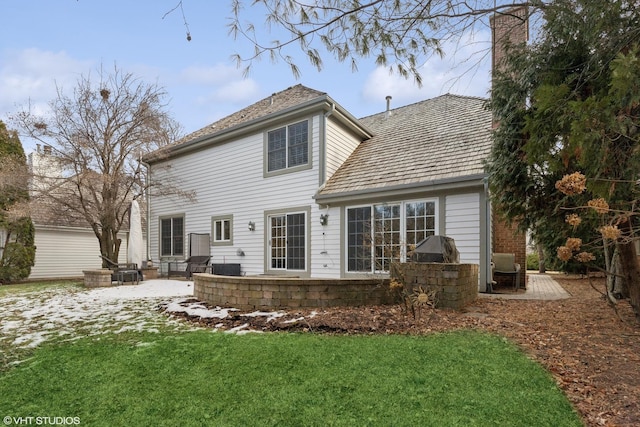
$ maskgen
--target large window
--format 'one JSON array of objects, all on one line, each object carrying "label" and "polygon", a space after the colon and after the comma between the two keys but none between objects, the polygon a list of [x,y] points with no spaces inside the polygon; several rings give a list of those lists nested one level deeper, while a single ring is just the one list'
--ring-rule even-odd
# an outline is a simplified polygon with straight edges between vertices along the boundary
[{"label": "large window", "polygon": [[184,256],[184,216],[175,216],[177,217],[160,218],[160,234],[161,256]]},{"label": "large window", "polygon": [[270,269],[275,270],[306,270],[306,213],[293,213],[287,214],[272,215],[268,217],[268,221],[270,229],[270,252],[269,261]]},{"label": "large window", "polygon": [[371,271],[372,267],[371,244],[371,207],[352,208],[347,210],[347,231],[348,261],[348,271]]},{"label": "large window", "polygon": [[420,201],[416,202],[405,202],[405,232],[406,252],[410,252],[414,249],[416,244],[420,242],[427,237],[435,234],[436,227],[435,202]]},{"label": "large window", "polygon": [[309,164],[309,140],[308,121],[306,120],[267,132],[267,172],[272,172],[305,165]]},{"label": "large window", "polygon": [[377,205],[373,207],[374,213],[374,222],[373,222],[375,233],[373,237],[374,251],[374,263],[376,271],[389,271],[390,263],[401,258],[401,234],[400,205]]},{"label": "large window", "polygon": [[436,201],[413,201],[408,202],[375,205],[351,208],[347,208],[347,271],[352,272],[388,272],[392,261],[406,260],[414,246],[428,236],[436,233]]}]

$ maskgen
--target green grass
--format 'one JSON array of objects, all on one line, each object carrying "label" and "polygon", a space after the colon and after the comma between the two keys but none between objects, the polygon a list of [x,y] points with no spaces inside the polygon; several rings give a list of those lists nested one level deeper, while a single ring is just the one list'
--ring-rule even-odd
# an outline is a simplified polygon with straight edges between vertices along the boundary
[{"label": "green grass", "polygon": [[472,331],[423,336],[335,336],[304,334],[267,334],[238,336],[204,331],[179,334],[159,333],[109,335],[98,340],[84,339],[70,343],[52,343],[37,349],[31,359],[0,374],[0,417],[52,416],[79,417],[81,425],[128,426],[203,426],[581,426],[581,422],[548,373],[528,358],[512,344],[497,336]]},{"label": "green grass", "polygon": [[68,287],[73,288],[81,288],[83,285],[82,281],[74,280],[60,280],[58,281],[52,281],[30,282],[4,285],[0,285],[0,298],[12,295],[16,295],[28,292],[34,292],[51,289]]}]

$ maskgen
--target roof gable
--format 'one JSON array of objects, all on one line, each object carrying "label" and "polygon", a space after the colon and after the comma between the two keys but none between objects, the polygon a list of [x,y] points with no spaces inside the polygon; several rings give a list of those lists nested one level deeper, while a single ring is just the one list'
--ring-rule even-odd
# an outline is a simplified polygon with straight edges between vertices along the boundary
[{"label": "roof gable", "polygon": [[241,128],[250,124],[291,109],[297,106],[316,100],[328,99],[327,94],[298,84],[269,96],[200,129],[185,136],[171,144],[162,148],[147,156],[147,160],[151,161],[165,158],[166,155],[197,144],[201,141],[212,139],[232,130]]},{"label": "roof gable", "polygon": [[196,131],[182,138],[175,143],[178,144],[205,136],[211,135],[216,133],[248,122],[295,106],[320,97],[326,96],[326,93],[315,90],[299,84],[275,93],[257,102]]},{"label": "roof gable", "polygon": [[484,106],[486,101],[481,98],[457,96],[448,94],[360,119],[362,124],[373,131],[374,137],[360,144],[352,154],[328,181],[318,195],[319,199],[346,193],[380,190],[406,185],[452,180],[484,173],[483,161],[490,154],[492,115]]}]

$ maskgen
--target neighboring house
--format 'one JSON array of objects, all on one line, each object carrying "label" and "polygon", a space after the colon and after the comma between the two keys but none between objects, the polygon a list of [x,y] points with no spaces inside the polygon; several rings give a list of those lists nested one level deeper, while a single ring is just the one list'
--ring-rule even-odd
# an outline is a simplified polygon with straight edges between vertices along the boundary
[{"label": "neighboring house", "polygon": [[479,264],[479,290],[484,291],[490,278],[492,216],[483,164],[491,148],[492,115],[484,107],[485,99],[446,95],[360,119],[354,117],[326,93],[298,85],[277,93],[210,125],[147,157],[152,185],[178,180],[185,192],[195,192],[195,200],[189,201],[166,195],[150,194],[150,257],[156,262],[188,258],[190,234],[210,235],[209,252],[214,263],[240,263],[245,275],[267,274],[322,278],[362,277],[386,272],[392,259],[405,260],[412,245],[431,234],[446,235],[455,239],[461,262]]},{"label": "neighboring house", "polygon": [[[54,186],[62,174],[51,152],[51,147],[38,145],[36,150],[28,155],[28,166],[32,176],[31,187],[32,196],[31,207],[31,215],[35,230],[35,243],[36,249],[35,262],[28,279],[32,280],[83,277],[83,270],[101,268],[100,250],[98,241],[92,229],[88,226],[85,221],[72,215],[63,215],[59,213],[59,209],[53,209],[49,200],[37,197],[37,193],[45,191]],[[126,262],[127,230],[120,235],[123,241],[120,251],[120,262]]]}]

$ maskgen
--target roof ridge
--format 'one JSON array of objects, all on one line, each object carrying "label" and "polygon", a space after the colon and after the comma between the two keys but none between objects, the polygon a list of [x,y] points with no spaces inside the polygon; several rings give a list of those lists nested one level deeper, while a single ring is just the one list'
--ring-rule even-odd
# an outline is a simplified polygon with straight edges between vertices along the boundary
[{"label": "roof ridge", "polygon": [[[307,100],[327,96],[327,93],[303,85],[299,83],[279,91],[271,94],[245,107],[215,121],[188,134],[179,139],[169,146],[174,147],[184,143],[204,136],[213,134],[219,131],[268,114],[285,109],[291,106],[287,104],[302,103]],[[277,104],[281,104],[283,108],[278,108]],[[299,98],[299,102],[295,101]]]},{"label": "roof ridge", "polygon": [[[435,101],[446,97],[464,99],[473,99],[481,101],[487,101],[490,99],[484,97],[468,95],[462,95],[454,94],[447,92],[449,93],[442,94],[435,97],[426,99],[401,106],[394,108],[392,108],[388,111],[392,112],[412,107],[417,105]],[[377,116],[382,114],[386,114],[388,112],[384,109],[383,111],[365,116],[358,118],[361,120]]]}]

